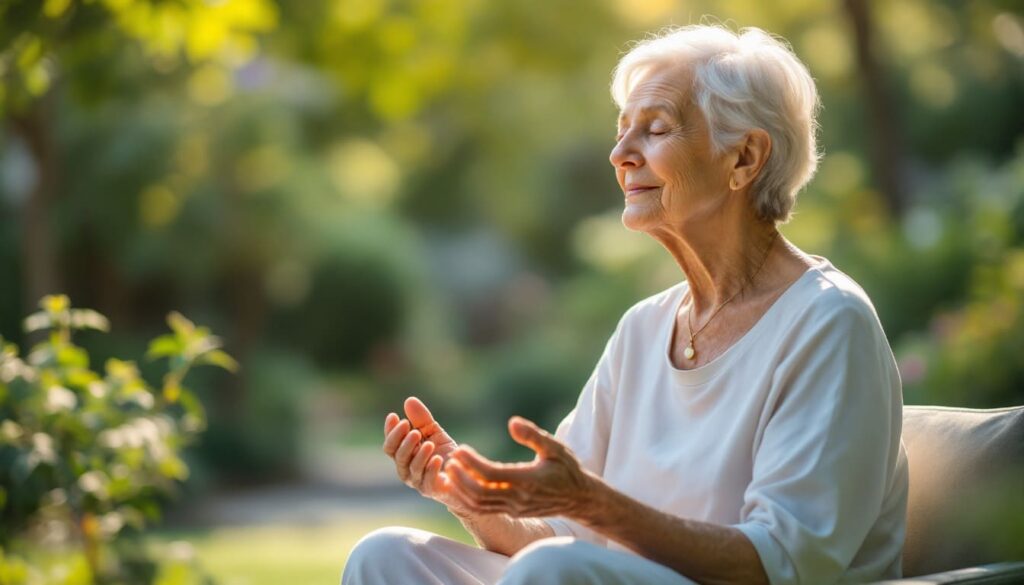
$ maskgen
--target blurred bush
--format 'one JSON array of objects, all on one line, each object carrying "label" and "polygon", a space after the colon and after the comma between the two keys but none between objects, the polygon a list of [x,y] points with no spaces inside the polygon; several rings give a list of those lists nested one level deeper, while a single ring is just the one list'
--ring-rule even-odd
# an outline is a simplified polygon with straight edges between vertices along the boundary
[{"label": "blurred bush", "polygon": [[210,426],[204,434],[200,449],[196,451],[194,461],[211,480],[227,478],[277,479],[294,476],[299,472],[298,465],[301,458],[300,442],[304,423],[302,406],[311,391],[316,390],[320,380],[319,370],[306,359],[289,352],[270,350],[259,350],[252,355],[246,368],[250,382],[246,399],[231,412],[220,414],[218,424]]},{"label": "blurred bush", "polygon": [[961,283],[962,292],[948,302],[932,307],[924,327],[905,337],[899,348],[907,402],[926,402],[977,407],[995,407],[1024,403],[1024,296],[1024,142],[1020,142],[1016,156],[999,165],[968,159],[954,165],[937,180],[928,208],[920,210],[929,229],[936,231],[934,246],[957,248],[956,254],[970,262],[946,264],[940,278]]},{"label": "blurred bush", "polygon": [[[180,453],[206,428],[205,412],[193,393],[182,385],[187,373],[195,366],[207,364],[234,371],[237,363],[220,348],[220,340],[175,312],[167,317],[172,332],[153,339],[146,355],[151,359],[167,359],[168,370],[157,388],[149,385],[133,362],[108,359],[101,373],[91,369],[89,352],[71,341],[74,330],[108,330],[108,319],[93,310],[72,308],[66,296],[47,296],[39,303],[42,310],[25,319],[27,332],[49,332],[23,359],[13,343],[0,342],[0,582],[33,584],[42,582],[132,584],[183,582],[160,580],[161,565],[148,551],[142,538],[147,524],[159,519],[162,502],[190,472]],[[42,554],[37,545],[70,552],[62,555]],[[172,572],[192,571],[179,562]]]}]

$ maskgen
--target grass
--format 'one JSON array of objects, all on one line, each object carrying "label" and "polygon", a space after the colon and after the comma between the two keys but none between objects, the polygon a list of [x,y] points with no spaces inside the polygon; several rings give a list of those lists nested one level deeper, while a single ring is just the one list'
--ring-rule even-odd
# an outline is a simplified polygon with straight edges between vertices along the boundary
[{"label": "grass", "polygon": [[407,517],[369,517],[351,520],[341,524],[315,526],[281,525],[253,527],[235,527],[198,531],[161,532],[157,536],[156,541],[169,545],[174,542],[185,541],[191,544],[201,567],[213,577],[218,585],[278,585],[282,583],[339,584],[342,570],[349,551],[362,536],[377,528],[393,525],[402,525],[425,529],[463,542],[472,543],[471,539],[454,518],[437,515]]}]

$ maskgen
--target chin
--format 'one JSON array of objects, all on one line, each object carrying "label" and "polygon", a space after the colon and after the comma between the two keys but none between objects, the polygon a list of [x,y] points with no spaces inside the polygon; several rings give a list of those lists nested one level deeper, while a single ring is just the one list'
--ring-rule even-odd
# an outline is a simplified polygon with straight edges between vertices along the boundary
[{"label": "chin", "polygon": [[647,232],[658,223],[658,213],[654,210],[638,206],[627,205],[622,214],[622,222],[623,226],[631,231],[638,232]]}]

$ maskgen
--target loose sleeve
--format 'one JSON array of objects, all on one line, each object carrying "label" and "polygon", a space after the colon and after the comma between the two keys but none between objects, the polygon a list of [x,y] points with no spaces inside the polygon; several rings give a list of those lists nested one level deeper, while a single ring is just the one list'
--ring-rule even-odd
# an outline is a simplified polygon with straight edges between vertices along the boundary
[{"label": "loose sleeve", "polygon": [[[622,320],[607,343],[602,355],[580,394],[574,408],[558,425],[555,436],[572,450],[584,468],[598,475],[603,475],[607,453],[618,375],[620,335],[624,320]],[[571,536],[595,543],[604,544],[605,538],[576,522],[560,517],[544,519],[558,536]]]},{"label": "loose sleeve", "polygon": [[794,341],[773,377],[774,388],[766,406],[767,420],[755,442],[752,480],[745,492],[738,528],[747,536],[756,549],[771,583],[827,584],[836,582],[853,560],[880,513],[887,490],[893,481],[899,450],[902,415],[901,385],[891,352],[872,308],[854,303],[844,303],[813,318],[818,324],[809,326]]}]

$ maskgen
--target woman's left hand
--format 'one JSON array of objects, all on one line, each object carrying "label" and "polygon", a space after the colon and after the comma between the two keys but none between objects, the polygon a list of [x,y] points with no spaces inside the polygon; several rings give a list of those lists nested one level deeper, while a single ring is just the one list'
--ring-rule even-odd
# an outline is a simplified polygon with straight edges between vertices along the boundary
[{"label": "woman's left hand", "polygon": [[568,447],[530,421],[520,417],[513,417],[509,422],[509,432],[513,439],[537,453],[533,462],[508,464],[489,461],[467,445],[459,446],[451,455],[444,469],[450,481],[450,488],[466,507],[481,515],[503,513],[515,517],[574,516],[587,506],[597,484],[596,477],[583,468]]}]

